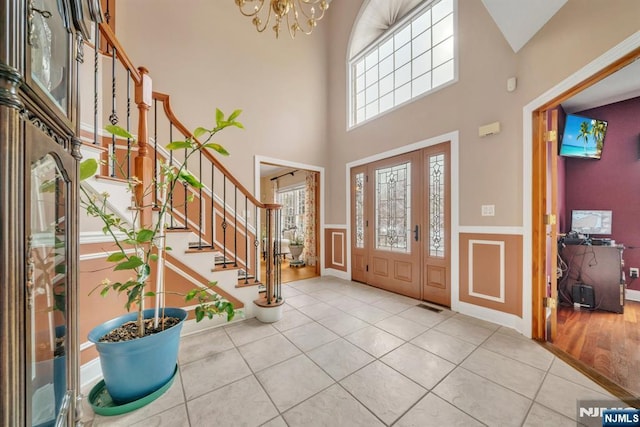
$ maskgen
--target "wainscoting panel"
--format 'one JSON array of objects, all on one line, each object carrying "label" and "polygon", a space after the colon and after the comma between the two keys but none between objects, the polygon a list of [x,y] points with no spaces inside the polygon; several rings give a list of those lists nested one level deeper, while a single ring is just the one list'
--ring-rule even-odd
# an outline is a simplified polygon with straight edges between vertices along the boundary
[{"label": "wainscoting panel", "polygon": [[346,229],[338,228],[325,228],[324,232],[325,234],[325,268],[329,268],[347,272],[347,262],[346,255],[347,251],[346,246]]},{"label": "wainscoting panel", "polygon": [[510,234],[494,234],[460,233],[460,286],[459,293],[461,301],[515,315],[522,317],[522,236]]}]

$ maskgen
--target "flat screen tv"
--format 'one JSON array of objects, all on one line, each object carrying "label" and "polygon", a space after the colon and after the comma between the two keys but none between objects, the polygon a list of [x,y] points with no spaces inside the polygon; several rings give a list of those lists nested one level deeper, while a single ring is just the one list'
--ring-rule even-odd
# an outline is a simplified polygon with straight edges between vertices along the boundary
[{"label": "flat screen tv", "polygon": [[601,158],[604,141],[607,128],[607,122],[602,120],[574,115],[568,114],[566,119],[560,151],[561,156],[581,158],[597,159]]},{"label": "flat screen tv", "polygon": [[578,233],[586,235],[610,235],[612,232],[612,211],[608,210],[572,210],[571,230]]}]

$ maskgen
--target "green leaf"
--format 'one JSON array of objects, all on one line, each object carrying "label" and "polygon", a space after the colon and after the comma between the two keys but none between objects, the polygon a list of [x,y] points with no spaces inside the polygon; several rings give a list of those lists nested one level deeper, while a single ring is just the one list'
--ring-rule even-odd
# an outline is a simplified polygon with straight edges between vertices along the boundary
[{"label": "green leaf", "polygon": [[156,295],[156,293],[152,291],[149,291],[144,294],[145,297],[155,297]]},{"label": "green leaf", "polygon": [[194,289],[190,291],[185,295],[185,301],[190,301],[195,297],[199,290],[198,289]]},{"label": "green leaf", "polygon": [[216,108],[216,124],[218,128],[224,120],[224,114],[220,109]]},{"label": "green leaf", "polygon": [[241,129],[244,129],[244,127],[242,123],[233,121],[230,125],[237,127]]},{"label": "green leaf", "polygon": [[191,146],[191,142],[187,141],[176,141],[169,143],[165,148],[168,150],[173,150],[190,148]]},{"label": "green leaf", "polygon": [[183,169],[184,170],[181,170],[179,175],[179,179],[187,183],[193,187],[196,188],[202,188],[204,187],[202,183],[193,175],[189,172]]},{"label": "green leaf", "polygon": [[202,309],[203,308],[199,306],[195,308],[196,322],[200,322],[204,317],[204,310]]},{"label": "green leaf", "polygon": [[172,247],[166,246],[165,249],[165,251],[171,251],[172,249]]},{"label": "green leaf", "polygon": [[106,125],[105,130],[114,135],[124,138],[131,139],[135,139],[127,130],[119,126],[115,125]]},{"label": "green leaf", "polygon": [[205,128],[201,127],[199,127],[195,129],[193,133],[194,137],[197,138],[201,136],[206,133],[209,133],[209,130]]},{"label": "green leaf", "polygon": [[110,262],[117,262],[122,260],[122,259],[126,258],[126,255],[124,253],[120,252],[116,252],[111,254],[107,257],[107,261]]},{"label": "green leaf", "polygon": [[151,241],[154,236],[154,231],[149,229],[143,229],[139,230],[136,237],[136,241],[139,243],[143,243]]},{"label": "green leaf", "polygon": [[156,254],[150,254],[149,257],[150,260],[153,261],[157,261],[158,259],[158,255]]},{"label": "green leaf", "polygon": [[79,166],[79,175],[80,182],[87,179],[95,174],[98,168],[98,162],[94,159],[90,158],[81,162]]},{"label": "green leaf", "polygon": [[212,149],[222,155],[227,156],[229,155],[229,153],[224,147],[219,144],[215,143],[208,143],[204,145],[204,147]]},{"label": "green leaf", "polygon": [[235,109],[229,117],[228,116],[228,121],[233,122],[242,112],[241,108],[236,110]]},{"label": "green leaf", "polygon": [[144,263],[139,257],[135,256],[131,256],[128,260],[121,263],[117,265],[114,269],[116,271],[121,270],[134,269],[143,265]]}]

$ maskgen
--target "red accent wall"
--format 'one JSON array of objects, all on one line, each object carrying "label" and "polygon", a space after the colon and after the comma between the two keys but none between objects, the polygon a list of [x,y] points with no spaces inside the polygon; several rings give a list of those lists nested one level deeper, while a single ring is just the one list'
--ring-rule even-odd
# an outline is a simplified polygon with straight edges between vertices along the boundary
[{"label": "red accent wall", "polygon": [[569,158],[565,158],[565,182],[564,219],[560,223],[566,227],[560,231],[567,232],[571,225],[571,211],[575,209],[613,210],[612,239],[626,247],[623,255],[628,286],[632,289],[640,289],[640,279],[631,281],[629,274],[629,267],[640,267],[640,97],[576,113],[580,115],[607,121],[608,127],[603,146],[602,158],[598,160]]}]

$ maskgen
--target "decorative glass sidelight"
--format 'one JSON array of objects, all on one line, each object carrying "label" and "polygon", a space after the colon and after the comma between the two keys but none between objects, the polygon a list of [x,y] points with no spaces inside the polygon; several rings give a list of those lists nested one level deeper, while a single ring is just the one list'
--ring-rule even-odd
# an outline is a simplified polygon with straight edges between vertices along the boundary
[{"label": "decorative glass sidelight", "polygon": [[410,253],[411,203],[411,163],[404,163],[395,166],[377,169],[375,173],[375,243],[376,249],[389,251]]},{"label": "decorative glass sidelight", "polygon": [[365,244],[364,231],[365,233],[364,204],[364,194],[365,188],[364,184],[365,180],[365,174],[362,172],[355,175],[355,244],[356,248],[364,248]]},{"label": "decorative glass sidelight", "polygon": [[445,154],[437,154],[429,157],[429,257],[445,257],[445,193]]}]

